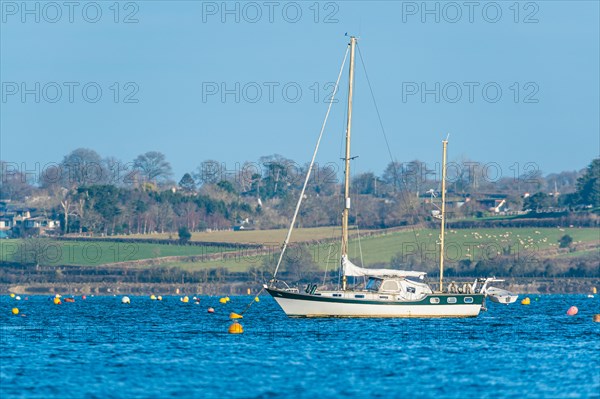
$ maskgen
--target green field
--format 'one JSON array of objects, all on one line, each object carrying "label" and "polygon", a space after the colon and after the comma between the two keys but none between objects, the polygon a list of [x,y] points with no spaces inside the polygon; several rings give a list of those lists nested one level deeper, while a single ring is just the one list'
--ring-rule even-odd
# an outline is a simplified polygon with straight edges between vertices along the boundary
[{"label": "green field", "polygon": [[[274,230],[259,230],[237,231],[228,230],[207,232],[196,232],[192,233],[191,241],[204,242],[223,242],[239,244],[243,243],[266,244],[282,244],[287,234],[287,229],[276,229]],[[294,230],[291,238],[291,242],[302,242],[316,240],[328,239],[341,236],[341,229],[338,225],[334,227],[301,228]],[[165,239],[173,239],[177,235],[165,233],[159,233],[148,235],[138,235],[118,236],[124,238]],[[350,234],[356,235],[356,230],[351,227]]]},{"label": "green field", "polygon": [[[539,257],[569,257],[597,252],[600,244],[600,230],[593,228],[524,228],[490,229],[449,229],[446,235],[446,259],[450,261],[492,259],[502,255],[520,256],[524,258]],[[360,260],[362,248],[362,263],[367,266],[378,264],[388,264],[394,256],[400,255],[405,258],[412,256],[427,261],[435,262],[438,246],[439,230],[420,229],[395,232],[363,238],[359,240],[353,239],[350,244],[350,257],[354,260]],[[191,270],[207,268],[225,267],[233,271],[243,271],[253,266],[261,266],[267,258],[273,265],[276,261],[277,248],[273,248],[272,256],[255,256],[249,257],[239,256],[229,259],[192,263],[171,262],[169,265]],[[322,268],[336,268],[339,261],[339,243],[307,246],[308,250],[317,264]],[[573,239],[573,245],[577,250],[571,253],[558,250],[558,239],[568,233]]]},{"label": "green field", "polygon": [[[233,247],[195,246],[186,246],[144,243],[124,243],[108,241],[8,240],[0,240],[0,261],[19,261],[31,263],[33,254],[37,254],[42,265],[84,265],[95,266],[119,262],[161,258],[158,262],[162,266],[172,266],[190,270],[225,267],[231,271],[244,271],[253,266],[262,266],[266,259],[269,264],[274,264],[286,230],[269,230],[267,231],[225,232],[205,233],[194,236],[196,240],[206,241],[205,235],[211,235],[215,242],[231,242]],[[508,229],[448,229],[446,237],[446,259],[450,261],[492,259],[502,255],[556,257],[569,257],[597,253],[600,242],[600,230],[592,228],[512,228]],[[434,263],[437,255],[439,232],[435,230],[421,229],[376,234],[359,239],[353,238],[350,244],[350,257],[356,262],[367,266],[389,264],[392,258],[400,255],[402,260],[412,257]],[[306,248],[320,268],[336,268],[339,261],[339,242],[335,240],[328,244],[307,244]],[[330,227],[314,229],[298,229],[295,242],[339,237],[339,228]],[[243,242],[267,243],[267,254],[250,256],[247,250],[237,251],[236,244]],[[213,260],[186,262],[166,258],[173,256],[202,255],[233,252],[228,256]],[[573,239],[574,253],[558,249],[558,239],[568,233]],[[297,251],[292,245],[290,252]],[[144,237],[159,238],[153,235]]]},{"label": "green field", "polygon": [[0,260],[10,262],[35,263],[36,257],[41,265],[82,265],[95,266],[113,263],[172,256],[180,256],[203,255],[231,251],[236,248],[205,246],[188,246],[142,243],[126,243],[110,241],[63,241],[47,239],[25,240],[11,240],[0,240]]}]

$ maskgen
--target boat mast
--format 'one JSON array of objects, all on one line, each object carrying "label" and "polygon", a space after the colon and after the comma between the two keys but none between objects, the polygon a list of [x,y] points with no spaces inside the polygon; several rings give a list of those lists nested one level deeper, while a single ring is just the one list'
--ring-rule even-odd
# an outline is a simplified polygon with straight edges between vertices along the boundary
[{"label": "boat mast", "polygon": [[441,209],[441,221],[440,244],[440,292],[443,292],[443,283],[444,261],[444,254],[445,232],[445,220],[446,214],[445,210],[446,202],[446,163],[447,149],[448,139],[443,140],[442,171],[442,180],[441,189],[442,191],[441,196],[442,200]]},{"label": "boat mast", "polygon": [[[356,38],[351,35],[349,46],[350,44],[350,55],[349,78],[348,101],[346,137],[345,165],[344,196],[344,207],[342,215],[342,243],[341,252],[342,258],[347,257],[348,251],[348,226],[350,203],[350,162],[351,158],[350,145],[351,132],[352,112],[352,104],[353,92],[354,76],[355,54]],[[342,287],[345,291],[347,279],[345,275],[343,275]]]}]

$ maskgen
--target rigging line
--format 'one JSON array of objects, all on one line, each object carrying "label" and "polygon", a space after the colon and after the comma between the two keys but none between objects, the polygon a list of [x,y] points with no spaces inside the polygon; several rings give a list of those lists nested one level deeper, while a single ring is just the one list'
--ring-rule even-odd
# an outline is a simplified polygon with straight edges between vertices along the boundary
[{"label": "rigging line", "polygon": [[359,252],[360,253],[361,267],[364,267],[363,253],[362,250],[361,240],[359,227],[358,222],[356,225],[358,242]]},{"label": "rigging line", "polygon": [[328,245],[328,255],[326,259],[326,264],[325,271],[323,279],[323,286],[325,286],[326,282],[327,275],[328,269],[329,264],[331,259],[331,251],[333,246],[330,242]]},{"label": "rigging line", "polygon": [[251,306],[253,304],[256,302],[256,298],[264,291],[264,287],[254,296],[253,297],[251,301],[241,313],[238,314],[243,315]]},{"label": "rigging line", "polygon": [[[357,42],[357,47],[360,60],[364,70],[366,79],[370,92],[379,122],[386,145],[390,159],[392,163],[393,172],[394,178],[394,187],[396,187],[398,181],[397,170],[397,162],[394,161],[393,157],[389,143],[382,120],[377,104],[367,71],[366,66],[363,59],[360,47]],[[407,210],[410,212],[415,212],[411,205],[413,201],[407,201],[401,189],[400,194],[403,198],[402,203],[407,202],[408,204]],[[412,225],[413,234],[415,238],[415,243],[419,244],[418,243],[416,231]]]},{"label": "rigging line", "polygon": [[334,102],[335,95],[337,91],[349,50],[349,46],[345,54],[331,97],[328,107],[320,132],[306,176],[294,213],[292,220],[277,263],[273,276],[272,281],[274,281],[281,263],[292,233],[305,191],[309,181],[312,169],[314,165],[318,150],[325,128],[332,106]]}]

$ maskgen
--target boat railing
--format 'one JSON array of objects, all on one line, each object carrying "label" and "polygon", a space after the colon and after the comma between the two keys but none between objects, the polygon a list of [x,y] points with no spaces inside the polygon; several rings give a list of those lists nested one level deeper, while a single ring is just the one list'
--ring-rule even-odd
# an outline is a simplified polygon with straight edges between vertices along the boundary
[{"label": "boat railing", "polygon": [[475,284],[473,280],[453,280],[449,282],[444,282],[442,291],[439,283],[430,283],[429,285],[433,291],[438,293],[440,292],[444,293],[459,294],[471,294],[478,293],[481,286],[479,283]]}]

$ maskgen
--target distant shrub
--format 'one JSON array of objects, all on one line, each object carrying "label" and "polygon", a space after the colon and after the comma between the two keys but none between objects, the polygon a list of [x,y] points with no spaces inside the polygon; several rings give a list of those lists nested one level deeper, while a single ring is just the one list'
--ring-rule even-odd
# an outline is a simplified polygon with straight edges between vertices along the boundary
[{"label": "distant shrub", "polygon": [[569,248],[571,245],[573,241],[573,239],[570,235],[566,234],[559,239],[559,247],[562,248]]}]

